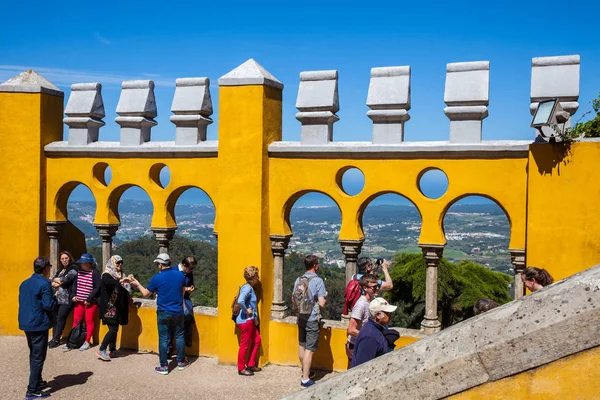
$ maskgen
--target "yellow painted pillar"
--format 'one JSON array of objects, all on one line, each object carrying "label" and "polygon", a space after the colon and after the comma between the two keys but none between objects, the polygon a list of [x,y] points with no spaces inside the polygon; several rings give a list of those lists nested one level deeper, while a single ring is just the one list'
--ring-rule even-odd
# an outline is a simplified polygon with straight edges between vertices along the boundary
[{"label": "yellow painted pillar", "polygon": [[33,261],[38,255],[49,256],[49,249],[46,227],[45,206],[46,164],[44,146],[50,142],[63,140],[62,122],[64,95],[61,91],[45,79],[30,69],[0,85],[0,146],[3,152],[4,162],[0,163],[0,189],[2,193],[0,197],[0,242],[4,251],[0,261],[0,335],[19,334],[17,315],[18,311],[18,289],[21,282],[33,273]]},{"label": "yellow painted pillar", "polygon": [[269,322],[273,291],[273,260],[271,252],[269,224],[269,186],[268,173],[269,167],[268,146],[271,142],[281,140],[282,96],[283,85],[261,66],[251,59],[219,79],[220,90],[219,101],[219,192],[216,210],[219,223],[218,238],[218,335],[218,357],[220,363],[235,363],[237,359],[238,341],[234,323],[231,319],[230,305],[240,286],[244,284],[243,271],[245,267],[253,265],[259,268],[262,286],[259,303],[262,343],[259,361],[261,365],[268,361]]}]

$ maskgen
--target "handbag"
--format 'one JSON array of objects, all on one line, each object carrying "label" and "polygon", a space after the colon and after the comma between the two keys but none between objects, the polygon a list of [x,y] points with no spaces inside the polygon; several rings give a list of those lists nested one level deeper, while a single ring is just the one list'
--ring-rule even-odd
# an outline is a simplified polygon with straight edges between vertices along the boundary
[{"label": "handbag", "polygon": [[113,319],[116,317],[117,311],[115,304],[117,300],[118,296],[118,288],[115,287],[112,292],[107,304],[106,312],[104,313],[103,317],[109,319]]},{"label": "handbag", "polygon": [[194,311],[193,310],[193,304],[191,300],[192,299],[185,299],[184,297],[183,302],[183,306],[184,316],[188,316],[193,315]]}]

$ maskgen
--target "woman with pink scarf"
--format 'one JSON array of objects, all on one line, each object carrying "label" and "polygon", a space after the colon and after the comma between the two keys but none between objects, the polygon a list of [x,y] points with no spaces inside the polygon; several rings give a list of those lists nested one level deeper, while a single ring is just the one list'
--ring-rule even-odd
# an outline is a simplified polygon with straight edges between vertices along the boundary
[{"label": "woman with pink scarf", "polygon": [[105,267],[101,279],[100,317],[103,324],[108,325],[108,331],[105,335],[97,354],[100,359],[109,362],[116,349],[116,342],[119,325],[127,325],[128,321],[128,311],[131,295],[130,279],[124,273],[122,268],[123,262],[122,258],[117,255],[113,255]]}]

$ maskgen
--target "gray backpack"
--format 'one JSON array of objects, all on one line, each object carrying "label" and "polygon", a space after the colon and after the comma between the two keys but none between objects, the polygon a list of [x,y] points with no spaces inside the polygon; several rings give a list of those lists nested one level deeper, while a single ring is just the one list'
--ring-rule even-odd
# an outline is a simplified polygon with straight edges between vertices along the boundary
[{"label": "gray backpack", "polygon": [[308,315],[312,312],[314,305],[314,299],[311,298],[309,292],[309,282],[315,277],[308,277],[304,275],[299,278],[298,283],[295,288],[292,294],[292,312],[301,315]]}]

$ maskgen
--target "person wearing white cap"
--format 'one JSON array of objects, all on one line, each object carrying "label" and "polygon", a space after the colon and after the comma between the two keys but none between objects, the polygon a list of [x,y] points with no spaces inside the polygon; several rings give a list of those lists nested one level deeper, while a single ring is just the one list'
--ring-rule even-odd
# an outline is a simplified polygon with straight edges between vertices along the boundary
[{"label": "person wearing white cap", "polygon": [[361,328],[357,336],[352,361],[352,367],[355,367],[382,355],[388,352],[390,347],[385,335],[387,325],[391,318],[391,313],[395,311],[398,306],[390,305],[384,298],[378,297],[372,300],[369,305],[369,319],[365,325]]},{"label": "person wearing white cap", "polygon": [[159,354],[160,366],[155,368],[155,372],[165,376],[169,373],[168,362],[168,346],[172,339],[171,332],[175,331],[175,336],[177,351],[177,366],[178,370],[183,370],[189,366],[189,362],[185,357],[184,323],[183,296],[185,284],[185,276],[176,268],[172,268],[170,264],[171,261],[169,255],[165,253],[160,253],[154,261],[158,266],[160,273],[153,276],[145,289],[133,276],[130,283],[137,288],[144,297],[148,297],[153,293],[157,293],[157,316],[159,343]]}]

